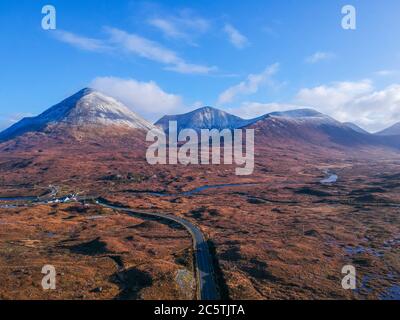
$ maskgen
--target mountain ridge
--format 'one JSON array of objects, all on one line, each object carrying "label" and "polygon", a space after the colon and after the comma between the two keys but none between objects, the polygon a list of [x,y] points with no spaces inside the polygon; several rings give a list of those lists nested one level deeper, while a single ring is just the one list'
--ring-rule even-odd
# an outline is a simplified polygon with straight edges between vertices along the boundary
[{"label": "mountain ridge", "polygon": [[[0,133],[0,141],[5,141],[29,132],[53,132],[57,137],[59,128],[63,129],[84,130],[94,137],[97,133],[103,136],[119,135],[119,128],[130,129],[138,129],[144,132],[154,129],[168,131],[170,121],[178,121],[177,131],[188,128],[196,130],[207,129],[222,129],[257,128],[270,138],[283,138],[291,140],[302,140],[306,142],[313,141],[317,144],[327,139],[341,145],[351,146],[358,145],[384,145],[400,149],[400,139],[396,136],[380,134],[371,134],[352,123],[342,123],[329,116],[310,108],[306,108],[283,111],[271,112],[252,119],[245,119],[222,110],[208,106],[198,108],[187,113],[175,115],[167,115],[158,120],[154,125],[144,119],[113,98],[107,96],[91,88],[85,88],[46,110],[36,117],[25,118]],[[117,127],[111,131],[111,126]],[[85,135],[73,134],[80,137]],[[124,134],[130,134],[124,130]]]},{"label": "mountain ridge", "polygon": [[84,88],[71,96],[56,104],[37,116],[23,119],[13,125],[0,133],[0,141],[7,140],[25,133],[42,131],[55,126],[75,127],[97,126],[101,127],[108,126],[119,126],[132,129],[149,130],[156,128],[151,123],[142,118],[118,101],[99,92],[90,88]]},{"label": "mountain ridge", "polygon": [[156,126],[161,127],[164,131],[168,130],[170,120],[178,122],[178,131],[188,128],[196,130],[205,129],[234,129],[248,125],[250,120],[246,120],[222,110],[209,106],[205,106],[183,114],[173,115],[168,115],[164,116],[155,123]]},{"label": "mountain ridge", "polygon": [[376,133],[374,134],[381,136],[400,136],[400,122],[399,122],[383,130]]}]

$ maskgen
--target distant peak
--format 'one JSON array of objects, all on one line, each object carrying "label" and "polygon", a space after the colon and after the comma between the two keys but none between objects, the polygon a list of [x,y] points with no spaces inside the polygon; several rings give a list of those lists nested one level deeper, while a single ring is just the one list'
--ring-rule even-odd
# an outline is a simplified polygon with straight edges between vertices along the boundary
[{"label": "distant peak", "polygon": [[242,127],[248,124],[248,121],[224,111],[210,106],[205,106],[195,110],[182,114],[166,116],[162,117],[159,121],[156,122],[156,125],[161,127],[164,130],[168,130],[169,126],[169,121],[178,121],[178,131],[188,128],[196,130],[207,129],[233,129],[237,128]]},{"label": "distant peak", "polygon": [[203,112],[214,111],[218,111],[220,110],[213,107],[209,106],[206,106],[199,108],[193,111],[198,112]]},{"label": "distant peak", "polygon": [[96,90],[90,87],[85,87],[87,88],[84,88],[80,91],[87,93],[91,93],[95,91],[96,91]]},{"label": "distant peak", "polygon": [[300,109],[297,109],[285,111],[277,112],[273,112],[268,115],[276,116],[291,117],[295,118],[300,117],[317,117],[326,116],[321,113],[313,109],[309,108],[304,108]]},{"label": "distant peak", "polygon": [[80,96],[82,97],[90,94],[96,92],[96,90],[92,88],[88,87],[84,88],[79,91],[72,96]]}]

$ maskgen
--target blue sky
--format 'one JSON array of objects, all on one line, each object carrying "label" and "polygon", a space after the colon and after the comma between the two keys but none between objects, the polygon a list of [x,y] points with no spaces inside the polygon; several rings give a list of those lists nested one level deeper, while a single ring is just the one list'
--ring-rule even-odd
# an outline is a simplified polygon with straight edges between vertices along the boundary
[{"label": "blue sky", "polygon": [[[398,0],[297,1],[291,0],[260,0],[238,1],[233,0],[163,1],[158,2],[93,0],[71,1],[23,1],[1,0],[0,5],[1,50],[0,95],[0,129],[25,116],[37,114],[83,87],[92,86],[118,99],[149,120],[156,120],[164,114],[185,112],[203,105],[212,105],[245,117],[251,117],[273,111],[308,106],[328,114],[342,121],[352,121],[371,131],[375,131],[400,121],[400,44],[398,40],[400,4]],[[349,3],[356,8],[357,30],[345,30],[341,27],[342,7]],[[57,30],[42,30],[42,6],[52,4],[56,8]]]}]

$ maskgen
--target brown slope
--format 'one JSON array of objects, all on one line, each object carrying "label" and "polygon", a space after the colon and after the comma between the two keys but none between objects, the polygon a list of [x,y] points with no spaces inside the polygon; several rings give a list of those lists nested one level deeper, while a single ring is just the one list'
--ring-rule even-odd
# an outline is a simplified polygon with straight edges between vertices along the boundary
[{"label": "brown slope", "polygon": [[0,144],[0,170],[2,178],[0,184],[4,186],[9,185],[39,185],[58,184],[62,183],[69,184],[68,181],[73,181],[74,186],[83,183],[101,181],[113,175],[118,175],[120,171],[133,174],[138,171],[144,161],[146,147],[145,142],[146,132],[142,130],[116,126],[100,127],[85,126],[80,128],[60,127],[49,132],[42,132],[28,133]]},{"label": "brown slope", "polygon": [[339,150],[345,152],[352,152],[373,150],[386,150],[389,152],[397,152],[400,147],[400,140],[396,139],[398,137],[380,137],[370,134],[364,134],[356,131],[336,121],[326,121],[323,119],[293,119],[282,117],[272,117],[268,116],[246,128],[250,128],[255,129],[256,141],[256,145],[262,146],[266,144],[272,146],[296,145],[302,148],[326,149]]}]

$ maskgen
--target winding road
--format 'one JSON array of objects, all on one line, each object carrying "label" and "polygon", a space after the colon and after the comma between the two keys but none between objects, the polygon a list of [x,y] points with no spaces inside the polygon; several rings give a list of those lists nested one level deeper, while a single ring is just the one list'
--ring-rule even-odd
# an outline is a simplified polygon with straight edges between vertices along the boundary
[{"label": "winding road", "polygon": [[[107,203],[105,203],[100,200],[95,200],[96,204],[108,208],[125,212],[131,215],[139,215],[159,218],[177,223],[185,228],[192,235],[195,262],[197,290],[197,299],[202,300],[215,300],[219,299],[219,295],[217,289],[215,281],[215,275],[210,251],[206,240],[200,229],[188,220],[168,214],[162,213],[154,213],[122,207]],[[0,198],[0,201],[32,201],[29,203],[45,204],[49,201],[53,201],[58,200],[54,198],[59,189],[53,187],[51,193],[52,199],[47,201],[39,200],[39,198],[26,197],[4,198]],[[73,201],[78,201],[93,200],[93,198],[79,197],[71,197],[67,196],[59,199],[67,198]],[[21,203],[16,204],[21,206]]]},{"label": "winding road", "polygon": [[214,278],[214,269],[209,248],[204,236],[198,227],[189,221],[179,217],[167,214],[159,213],[151,213],[139,210],[136,210],[104,203],[100,201],[96,201],[96,203],[104,207],[120,211],[123,211],[129,214],[136,215],[143,215],[160,218],[178,223],[186,229],[191,235],[193,240],[193,244],[196,267],[197,283],[197,298],[200,300],[218,300],[218,294]]}]

